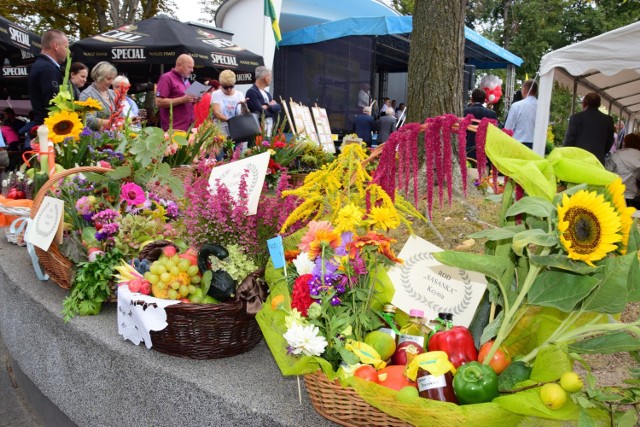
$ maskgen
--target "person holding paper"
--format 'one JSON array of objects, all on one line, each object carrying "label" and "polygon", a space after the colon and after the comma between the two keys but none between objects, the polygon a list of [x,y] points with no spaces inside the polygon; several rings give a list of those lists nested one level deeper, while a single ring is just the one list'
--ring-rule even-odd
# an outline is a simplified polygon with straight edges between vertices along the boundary
[{"label": "person holding paper", "polygon": [[194,60],[189,54],[182,54],[177,58],[175,67],[170,71],[162,75],[158,82],[156,92],[156,104],[159,110],[160,116],[161,128],[166,131],[170,126],[171,108],[173,115],[173,121],[172,128],[185,131],[188,131],[194,121],[194,104],[198,99],[196,95],[186,93],[190,85],[189,78],[194,68]]}]

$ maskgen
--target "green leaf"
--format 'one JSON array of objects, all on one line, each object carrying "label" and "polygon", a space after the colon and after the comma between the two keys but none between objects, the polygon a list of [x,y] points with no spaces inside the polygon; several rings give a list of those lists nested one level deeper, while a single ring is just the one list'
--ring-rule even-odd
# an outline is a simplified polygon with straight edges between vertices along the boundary
[{"label": "green leaf", "polygon": [[576,420],[579,415],[579,407],[569,399],[561,408],[553,410],[547,407],[540,398],[538,388],[522,391],[517,393],[498,397],[492,401],[509,411],[518,414],[536,417],[558,420]]},{"label": "green leaf", "polygon": [[638,419],[638,414],[633,410],[627,410],[618,420],[618,427],[633,427],[637,425]]},{"label": "green leaf", "polygon": [[555,211],[555,207],[550,201],[544,198],[540,197],[528,196],[530,197],[525,197],[516,202],[507,210],[506,215],[510,217],[520,214],[532,215],[541,218],[549,218]]},{"label": "green leaf", "polygon": [[92,172],[85,172],[83,174],[88,181],[91,182],[98,183],[106,181],[108,178],[104,175]]},{"label": "green leaf", "polygon": [[556,176],[559,180],[571,183],[584,183],[589,185],[604,186],[609,184],[619,177],[615,174],[606,170],[600,161],[591,153],[585,150],[575,147],[556,147],[546,158],[552,166]]},{"label": "green leaf", "polygon": [[627,352],[640,350],[640,339],[637,338],[625,332],[616,332],[580,341],[569,345],[568,347],[570,351],[581,354],[608,354],[620,352]]},{"label": "green leaf", "polygon": [[599,282],[596,278],[589,276],[583,276],[572,274],[567,272],[551,270],[543,272],[537,276],[528,294],[528,300],[530,304],[538,305],[546,307],[554,307],[565,312],[569,312],[592,291]]},{"label": "green leaf", "polygon": [[558,380],[563,373],[572,370],[573,363],[565,349],[559,345],[552,344],[541,347],[534,362],[530,379],[535,381],[542,382],[553,381]]},{"label": "green leaf", "polygon": [[124,165],[106,173],[105,175],[112,179],[116,180],[120,180],[124,178],[129,177],[131,174],[131,168],[128,166]]},{"label": "green leaf", "polygon": [[491,229],[486,229],[469,235],[470,238],[478,239],[481,238],[486,238],[491,241],[496,241],[508,239],[512,239],[515,234],[520,231],[524,230],[524,226],[518,225],[520,226],[513,226]]},{"label": "green leaf", "polygon": [[480,338],[480,343],[483,344],[488,341],[494,338],[497,334],[502,324],[504,316],[504,309],[495,317],[493,321],[488,324],[484,329]]},{"label": "green leaf", "polygon": [[625,308],[627,301],[627,281],[629,269],[634,261],[637,262],[637,253],[631,253],[626,255],[607,258],[604,263],[604,270],[595,275],[601,282],[587,299],[583,303],[582,309],[586,311],[594,311],[608,313],[621,313]]},{"label": "green leaf", "polygon": [[595,421],[588,413],[584,408],[581,408],[579,413],[578,422],[578,426],[583,427],[596,427],[597,425]]},{"label": "green leaf", "polygon": [[518,256],[523,256],[524,248],[531,244],[548,247],[556,245],[558,240],[554,234],[550,234],[538,229],[530,229],[517,233],[513,238],[512,248]]},{"label": "green leaf", "polygon": [[529,254],[530,261],[534,264],[570,271],[574,273],[583,275],[592,274],[602,267],[592,267],[580,261],[580,262],[569,259],[566,255],[558,254],[542,256],[533,254]]}]

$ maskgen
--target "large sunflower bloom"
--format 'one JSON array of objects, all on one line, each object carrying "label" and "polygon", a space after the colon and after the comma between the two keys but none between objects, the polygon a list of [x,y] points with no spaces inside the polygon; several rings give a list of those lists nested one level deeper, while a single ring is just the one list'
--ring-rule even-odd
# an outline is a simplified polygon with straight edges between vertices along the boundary
[{"label": "large sunflower bloom", "polygon": [[82,124],[78,115],[74,112],[60,111],[45,119],[44,123],[47,127],[49,131],[49,138],[55,143],[62,143],[66,138],[71,138],[75,140],[79,139],[80,132],[82,131]]},{"label": "large sunflower bloom", "polygon": [[88,111],[98,111],[102,110],[102,104],[98,101],[92,98],[87,98],[87,100],[83,101],[74,101],[75,105],[82,107],[83,107]]},{"label": "large sunflower bloom", "polygon": [[610,203],[605,201],[602,194],[582,190],[569,197],[565,194],[558,208],[558,228],[560,240],[570,259],[581,260],[594,267],[593,261],[602,260],[608,253],[617,249],[617,245],[622,239],[620,217]]},{"label": "large sunflower bloom", "polygon": [[622,240],[620,250],[620,254],[626,254],[628,241],[631,228],[633,221],[633,215],[636,209],[632,207],[627,207],[624,195],[625,187],[620,177],[607,186],[607,190],[611,196],[612,202],[615,209],[620,216],[621,222],[621,226]]}]

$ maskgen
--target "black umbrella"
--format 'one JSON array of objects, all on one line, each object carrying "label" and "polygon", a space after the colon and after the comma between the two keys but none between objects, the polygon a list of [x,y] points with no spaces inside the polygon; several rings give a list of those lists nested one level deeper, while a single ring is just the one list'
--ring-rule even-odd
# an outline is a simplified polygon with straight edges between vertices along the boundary
[{"label": "black umbrella", "polygon": [[252,81],[255,68],[263,63],[262,57],[240,47],[201,28],[184,23],[161,14],[152,18],[118,28],[74,43],[71,47],[73,60],[82,62],[90,67],[101,61],[107,61],[113,64],[120,73],[126,74],[132,83],[156,82],[162,72],[167,71],[173,67],[178,56],[184,53],[192,55],[195,65],[193,78],[216,77],[223,69],[231,69],[236,73],[238,83],[248,83]]},{"label": "black umbrella", "polygon": [[29,66],[34,60],[35,55],[39,53],[41,49],[41,37],[8,20],[0,15],[0,64],[1,68],[0,79],[0,99],[5,99],[9,97],[13,99],[28,99],[27,79]]}]

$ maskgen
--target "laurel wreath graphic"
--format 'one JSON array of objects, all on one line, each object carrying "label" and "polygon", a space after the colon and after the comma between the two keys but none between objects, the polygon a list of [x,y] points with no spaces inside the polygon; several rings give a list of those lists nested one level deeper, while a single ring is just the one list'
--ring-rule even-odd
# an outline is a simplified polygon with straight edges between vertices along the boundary
[{"label": "laurel wreath graphic", "polygon": [[458,269],[459,278],[463,283],[464,287],[464,291],[462,299],[459,304],[453,307],[443,307],[436,304],[420,293],[415,290],[411,285],[410,278],[410,271],[412,266],[421,262],[435,260],[431,252],[422,252],[413,255],[406,259],[400,273],[400,277],[401,285],[408,296],[420,303],[425,305],[435,312],[449,312],[455,315],[459,315],[463,312],[470,306],[472,298],[472,287],[468,272],[462,269]]}]

